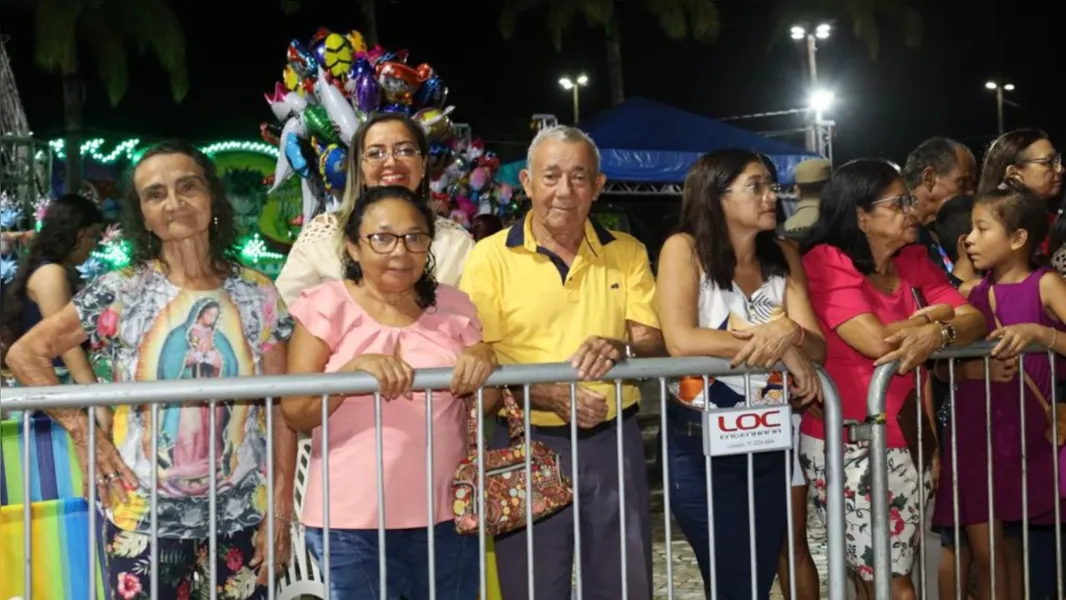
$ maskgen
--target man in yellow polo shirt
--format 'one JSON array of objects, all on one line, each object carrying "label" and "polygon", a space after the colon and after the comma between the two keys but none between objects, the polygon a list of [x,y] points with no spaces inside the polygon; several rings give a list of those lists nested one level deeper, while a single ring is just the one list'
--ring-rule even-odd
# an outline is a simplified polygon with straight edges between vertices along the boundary
[{"label": "man in yellow polo shirt", "polygon": [[[582,581],[586,597],[620,599],[625,576],[630,599],[644,600],[652,597],[649,493],[641,434],[635,417],[641,397],[636,386],[626,382],[621,393],[624,457],[620,465],[617,456],[617,401],[614,382],[599,382],[617,362],[634,357],[664,354],[655,305],[655,285],[645,247],[630,235],[606,230],[587,218],[605,183],[596,146],[583,132],[569,126],[542,129],[531,143],[521,181],[533,207],[524,220],[478,243],[467,259],[460,287],[469,295],[477,307],[485,341],[493,345],[501,364],[570,362],[583,380],[574,399],[576,420],[573,425],[569,384],[533,385],[530,390],[532,437],[558,451],[580,499]],[[570,598],[574,552],[573,507],[536,523],[534,535],[535,599],[556,600]],[[496,539],[497,561],[504,600],[528,599],[525,530]],[[626,539],[620,538],[619,468],[624,478]],[[571,474],[571,425],[578,427],[578,474]],[[495,446],[508,445],[506,426],[496,426]],[[627,573],[620,572],[620,547],[627,553]]]}]

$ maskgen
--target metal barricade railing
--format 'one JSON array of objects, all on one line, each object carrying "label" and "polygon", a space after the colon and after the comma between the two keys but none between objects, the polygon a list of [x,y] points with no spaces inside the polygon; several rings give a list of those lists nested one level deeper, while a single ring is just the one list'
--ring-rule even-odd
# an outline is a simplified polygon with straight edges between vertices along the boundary
[{"label": "metal barricade railing", "polygon": [[[979,342],[967,346],[947,348],[931,356],[934,365],[946,364],[948,392],[946,439],[939,439],[940,464],[951,461],[951,481],[940,480],[939,486],[950,485],[952,498],[954,567],[954,598],[971,597],[967,589],[969,582],[962,579],[959,513],[959,455],[957,446],[960,432],[955,422],[958,406],[956,368],[960,360],[983,360],[984,406],[985,430],[982,434],[986,455],[988,523],[996,522],[993,438],[993,428],[1003,424],[993,422],[993,403],[1010,401],[1006,399],[993,400],[990,374],[991,352],[995,343]],[[887,392],[899,363],[889,363],[875,369],[868,392],[866,420],[862,423],[847,422],[849,441],[864,441],[870,444],[872,546],[874,558],[874,594],[878,600],[891,598],[892,579],[889,522],[889,493],[886,424],[895,415],[886,415]],[[1019,427],[1017,431],[1021,463],[1021,495],[1022,561],[1021,597],[1030,597],[1029,515],[1026,399],[1029,394],[1025,373],[1026,355],[1046,355],[1049,363],[1050,394],[1046,399],[1050,410],[1048,426],[1053,440],[1059,438],[1057,385],[1060,385],[1056,372],[1057,355],[1043,347],[1034,345],[1027,348],[1018,359],[1017,373],[1009,384],[1019,386]],[[1052,486],[1054,513],[1055,562],[1057,598],[1063,598],[1063,559],[1060,505],[1060,447],[1051,443]],[[926,501],[919,504],[920,516],[918,574],[918,598],[927,598],[931,579],[927,572],[925,531],[928,526]],[[916,423],[928,418],[926,402],[922,400],[926,390],[922,370],[915,373],[917,390]],[[989,527],[990,577],[987,588],[995,599],[997,553],[1004,552],[992,540],[992,529]],[[929,457],[923,456],[923,426],[917,428],[919,482]],[[975,402],[976,398],[962,398],[963,403]],[[944,443],[948,444],[947,457],[943,453]]]},{"label": "metal barricade railing", "polygon": [[[208,403],[211,439],[219,434],[215,408],[220,402],[237,401],[261,402],[266,414],[267,539],[274,540],[274,432],[278,397],[322,396],[323,554],[320,571],[324,590],[330,589],[329,500],[329,395],[373,395],[377,468],[379,586],[383,596],[389,580],[386,574],[382,413],[383,400],[375,380],[366,374],[349,373],[176,380],[131,383],[12,388],[3,390],[3,408],[23,411],[23,426],[28,444],[30,411],[89,407],[89,457],[94,456],[95,425],[94,407],[150,405],[151,421],[158,428],[161,406],[176,403]],[[629,360],[615,366],[604,379],[614,383],[619,487],[624,491],[622,382],[655,379],[659,382],[663,455],[669,453],[668,379],[703,375],[705,395],[709,387],[709,376],[744,376],[746,391],[750,391],[751,370],[731,369],[726,361],[708,358],[651,358]],[[843,453],[843,420],[835,385],[819,371],[824,393],[826,494],[829,598],[845,597]],[[500,367],[477,394],[478,432],[484,432],[484,389],[494,387],[522,388],[527,395],[532,384],[569,382],[572,459],[575,597],[582,598],[581,536],[576,395],[579,386],[575,371],[568,363]],[[451,369],[425,369],[415,372],[413,390],[426,390],[427,480],[429,487],[428,560],[431,575],[436,564],[432,513],[433,417],[433,390],[448,389],[452,375]],[[31,517],[28,492],[31,468],[28,447],[23,453],[23,480],[27,495],[24,504],[24,600],[34,599],[32,585],[33,551],[29,525]],[[211,599],[217,595],[216,469],[209,469],[209,579]],[[158,467],[152,469],[150,488],[151,532],[151,598],[159,594],[157,505],[159,498]],[[668,598],[673,598],[670,495],[671,486],[669,468],[664,465],[666,556],[665,574]],[[93,575],[97,563],[95,486],[89,484],[89,573]],[[479,494],[477,512],[479,521],[480,589],[486,590],[486,547],[484,494]],[[527,535],[527,581],[529,598],[536,597],[532,552],[534,534]],[[626,551],[619,547],[622,598],[642,598],[626,589],[626,571],[642,566],[627,564]],[[621,540],[625,540],[625,492],[619,496]],[[525,476],[531,481],[530,438],[527,434],[525,452]],[[709,426],[712,416],[737,409],[704,409],[703,423]],[[478,491],[483,491],[486,474],[484,461],[478,461]],[[274,547],[270,543],[265,566],[273,573],[275,564]],[[158,460],[158,435],[151,435],[151,460]],[[711,457],[707,433],[703,436],[709,480]],[[483,434],[478,436],[477,451],[483,457],[488,445]],[[749,492],[749,523],[753,534],[756,522]],[[531,412],[527,403],[523,412],[527,433],[530,429]],[[273,600],[277,593],[275,578],[271,578],[267,596]],[[210,445],[209,464],[219,464],[214,443]],[[95,462],[90,460],[87,481],[96,481]],[[527,519],[532,517],[532,502],[526,502]],[[90,600],[97,590],[90,580]],[[435,586],[430,586],[429,598],[435,598]],[[750,493],[751,453],[749,457],[749,489]],[[759,593],[752,585],[753,598]]]}]

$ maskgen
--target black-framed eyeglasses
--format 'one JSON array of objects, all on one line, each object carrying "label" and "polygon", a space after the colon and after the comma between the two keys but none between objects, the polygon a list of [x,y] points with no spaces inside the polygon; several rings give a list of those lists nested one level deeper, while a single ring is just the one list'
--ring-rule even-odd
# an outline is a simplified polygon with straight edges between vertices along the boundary
[{"label": "black-framed eyeglasses", "polygon": [[404,145],[393,148],[391,152],[381,147],[371,147],[363,152],[363,159],[371,162],[383,162],[390,156],[397,160],[410,159],[421,155],[421,151],[416,147],[412,145]]},{"label": "black-framed eyeglasses", "polygon": [[401,239],[407,252],[419,254],[426,253],[430,248],[433,238],[427,233],[394,234],[390,233],[375,233],[362,237],[363,241],[377,254],[387,254],[394,251]]},{"label": "black-framed eyeglasses", "polygon": [[760,198],[771,192],[777,194],[782,192],[782,186],[776,183],[757,182],[753,182],[737,188],[727,188],[727,191],[735,192],[742,191],[750,193]]},{"label": "black-framed eyeglasses", "polygon": [[905,214],[909,213],[913,210],[917,203],[917,198],[909,194],[904,194],[899,196],[881,199],[871,202],[872,206],[882,205],[886,205]]},{"label": "black-framed eyeglasses", "polygon": [[1056,153],[1051,155],[1040,158],[1030,159],[1025,159],[1019,162],[1026,164],[1036,164],[1051,168],[1055,168],[1061,166],[1063,162],[1062,155],[1061,153]]}]

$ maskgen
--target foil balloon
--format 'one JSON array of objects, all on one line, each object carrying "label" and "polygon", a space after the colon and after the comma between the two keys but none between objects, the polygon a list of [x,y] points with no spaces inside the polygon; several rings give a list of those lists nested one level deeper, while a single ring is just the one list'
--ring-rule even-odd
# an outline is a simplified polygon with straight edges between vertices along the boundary
[{"label": "foil balloon", "polygon": [[300,78],[304,78],[316,75],[318,67],[317,61],[312,53],[297,40],[292,40],[288,48],[287,55],[287,62],[293,69]]},{"label": "foil balloon", "polygon": [[281,128],[275,124],[261,123],[260,126],[260,134],[264,142],[273,146],[277,146],[280,142],[280,138]]},{"label": "foil balloon", "polygon": [[272,111],[279,122],[285,122],[291,115],[302,113],[307,105],[307,100],[299,93],[287,91],[285,87],[280,83],[276,83],[273,96],[264,93],[264,97],[270,106]]},{"label": "foil balloon", "polygon": [[293,171],[302,178],[307,178],[310,174],[310,167],[303,152],[300,142],[300,138],[295,133],[290,133],[285,139],[284,154]]},{"label": "foil balloon", "polygon": [[375,111],[379,108],[381,100],[381,92],[379,84],[372,73],[367,72],[359,75],[355,81],[354,100],[355,106],[361,111],[365,113],[370,113]]},{"label": "foil balloon", "polygon": [[346,75],[351,69],[354,55],[350,43],[343,35],[331,33],[322,41],[320,63],[333,78],[340,78]]},{"label": "foil balloon", "polygon": [[346,174],[347,150],[339,144],[330,144],[319,150],[318,167],[327,191],[339,191],[344,189],[346,180]]},{"label": "foil balloon", "polygon": [[342,140],[346,143],[354,138],[359,122],[353,109],[340,90],[326,80],[326,71],[320,67],[318,75],[318,81],[316,85],[316,95],[320,103],[325,109],[331,122],[339,131]]},{"label": "foil balloon", "polygon": [[432,76],[432,70],[428,64],[423,64],[416,68],[412,68],[402,63],[392,61],[380,63],[377,67],[377,78],[382,87],[384,96],[390,103],[411,105],[413,99],[413,95],[426,80]]},{"label": "foil balloon", "polygon": [[375,70],[369,60],[364,56],[354,61],[350,74],[349,72],[349,79],[356,78],[366,74],[374,75]]},{"label": "foil balloon", "polygon": [[324,50],[324,43],[327,36],[331,33],[329,29],[324,27],[319,27],[311,37],[308,45],[311,51],[320,65],[323,65],[322,61]]},{"label": "foil balloon", "polygon": [[455,107],[448,107],[443,110],[431,107],[427,107],[420,110],[414,114],[413,119],[421,125],[430,141],[435,141],[442,140],[450,133],[451,123],[449,116]]},{"label": "foil balloon", "polygon": [[303,114],[308,133],[317,136],[321,139],[332,143],[340,141],[334,126],[330,121],[329,116],[325,108],[320,105],[309,105],[306,109]]},{"label": "foil balloon", "polygon": [[306,129],[300,116],[296,116],[288,120],[283,127],[281,132],[278,136],[279,139],[278,156],[276,160],[274,181],[268,193],[274,192],[294,174],[294,169],[288,158],[287,146],[289,143],[290,138],[304,136],[307,134]]},{"label": "foil balloon", "polygon": [[447,99],[448,89],[444,85],[442,80],[438,75],[434,74],[427,79],[418,90],[415,96],[415,104],[421,106],[442,108]]},{"label": "foil balloon", "polygon": [[390,112],[401,113],[410,116],[411,112],[411,106],[406,104],[390,104],[382,107],[380,112]]},{"label": "foil balloon", "polygon": [[348,33],[346,37],[354,53],[366,53],[367,47],[364,37],[359,31],[353,30]]},{"label": "foil balloon", "polygon": [[286,89],[290,91],[297,91],[301,89],[301,79],[302,79],[292,66],[287,64],[283,70],[282,77],[282,81]]}]

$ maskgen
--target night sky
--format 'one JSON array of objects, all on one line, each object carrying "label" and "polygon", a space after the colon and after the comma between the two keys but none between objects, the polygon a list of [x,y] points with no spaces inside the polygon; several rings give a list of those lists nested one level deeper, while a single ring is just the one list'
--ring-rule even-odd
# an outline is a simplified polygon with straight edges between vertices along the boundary
[{"label": "night sky", "polygon": [[[952,136],[980,150],[995,135],[995,95],[983,88],[990,77],[1018,86],[1008,97],[1022,106],[1006,108],[1007,127],[1040,126],[1061,141],[1066,123],[1055,88],[1061,73],[1058,20],[1033,9],[1018,15],[1020,3],[1003,0],[926,0],[920,3],[925,21],[921,48],[907,50],[890,24],[883,27],[881,54],[875,62],[853,37],[845,20],[836,21],[832,38],[822,43],[817,59],[821,82],[837,94],[838,105],[828,116],[839,124],[834,144],[836,161],[861,156],[884,156],[899,161],[923,138],[937,134]],[[131,56],[131,89],[117,108],[111,106],[91,64],[85,73],[89,88],[85,116],[87,137],[151,139],[178,136],[199,140],[258,139],[258,123],[273,119],[263,97],[280,77],[287,42],[295,36],[306,41],[319,25],[342,31],[360,28],[362,16],[356,3],[306,1],[294,16],[282,16],[276,0],[184,0],[173,3],[186,31],[190,92],[181,104],[173,104],[166,78],[151,57]],[[588,73],[592,85],[583,92],[582,113],[585,117],[609,107],[604,46],[600,32],[578,25],[568,32],[562,53],[555,51],[546,32],[543,14],[531,13],[509,42],[498,34],[498,2],[402,2],[382,2],[378,10],[379,35],[386,49],[409,48],[411,63],[429,62],[447,82],[457,122],[468,122],[487,142],[510,140],[496,148],[506,158],[520,152],[528,138],[529,115],[538,112],[555,113],[564,123],[571,120],[570,96],[556,82],[564,74]],[[767,0],[719,2],[723,23],[720,41],[710,45],[670,42],[636,9],[620,1],[626,92],[713,117],[795,108],[806,103],[807,73],[803,47],[786,37],[769,50],[774,5]],[[31,17],[0,7],[0,32],[9,35],[8,50],[31,126],[40,137],[58,137],[63,127],[59,76],[42,72],[32,63],[33,29]],[[749,121],[741,125],[756,130],[798,125],[794,121]]]}]

